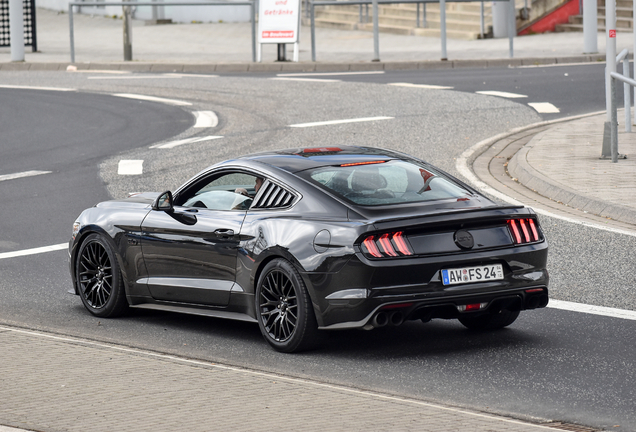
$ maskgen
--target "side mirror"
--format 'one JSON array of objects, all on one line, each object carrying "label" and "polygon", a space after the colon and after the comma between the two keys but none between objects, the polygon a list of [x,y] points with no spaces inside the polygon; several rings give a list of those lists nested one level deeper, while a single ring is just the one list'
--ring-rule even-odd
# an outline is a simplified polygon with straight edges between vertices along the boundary
[{"label": "side mirror", "polygon": [[172,193],[169,191],[165,191],[159,195],[155,201],[152,206],[153,210],[163,211],[169,213],[174,210]]}]

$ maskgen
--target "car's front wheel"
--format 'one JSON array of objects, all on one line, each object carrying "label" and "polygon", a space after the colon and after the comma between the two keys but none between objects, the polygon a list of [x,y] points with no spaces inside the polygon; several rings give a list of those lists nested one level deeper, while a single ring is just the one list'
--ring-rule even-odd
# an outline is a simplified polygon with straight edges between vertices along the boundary
[{"label": "car's front wheel", "polygon": [[86,309],[94,315],[100,317],[113,317],[121,315],[128,307],[120,269],[114,252],[108,242],[99,234],[90,234],[82,244],[77,257],[76,268],[76,278],[77,288],[81,299]]},{"label": "car's front wheel", "polygon": [[516,320],[519,315],[520,311],[513,311],[506,309],[504,309],[499,312],[494,314],[488,314],[473,316],[468,315],[459,317],[459,321],[466,327],[473,330],[493,330],[502,328],[512,324]]},{"label": "car's front wheel", "polygon": [[261,274],[257,284],[255,297],[257,318],[261,332],[269,344],[279,352],[296,352],[313,348],[318,343],[319,333],[316,320],[311,301],[304,283],[295,267],[286,260],[278,258],[273,260],[266,265]]}]

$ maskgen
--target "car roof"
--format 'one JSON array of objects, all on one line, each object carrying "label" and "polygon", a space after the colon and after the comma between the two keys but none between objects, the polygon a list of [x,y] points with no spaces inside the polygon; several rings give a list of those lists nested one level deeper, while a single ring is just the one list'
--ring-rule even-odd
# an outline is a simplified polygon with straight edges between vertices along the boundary
[{"label": "car roof", "polygon": [[292,173],[320,167],[373,161],[399,159],[411,159],[403,154],[388,150],[378,148],[349,146],[339,146],[337,147],[322,147],[300,148],[271,151],[243,156],[242,159],[247,159],[271,165],[278,168]]}]

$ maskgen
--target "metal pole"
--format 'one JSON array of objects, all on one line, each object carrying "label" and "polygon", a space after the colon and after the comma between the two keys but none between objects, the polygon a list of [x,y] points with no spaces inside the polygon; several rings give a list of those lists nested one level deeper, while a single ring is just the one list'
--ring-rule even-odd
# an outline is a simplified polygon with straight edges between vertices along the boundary
[{"label": "metal pole", "polygon": [[598,27],[597,18],[597,0],[583,0],[583,22],[584,44],[584,53],[598,53],[597,38]]},{"label": "metal pole", "polygon": [[616,0],[606,0],[606,70],[606,99],[607,121],[611,122],[611,80],[610,73],[616,72]]},{"label": "metal pole", "polygon": [[[634,27],[633,36],[633,48],[632,50],[633,54],[633,58],[635,58],[636,60],[636,26]],[[636,22],[636,0],[633,0],[633,22]],[[634,87],[633,92],[634,98],[633,98],[636,105],[636,87]],[[636,124],[636,106],[635,104],[634,115],[634,122],[632,123]],[[632,77],[636,78],[636,65],[634,68],[634,76]]]},{"label": "metal pole", "polygon": [[311,39],[312,61],[316,63],[316,54],[315,33],[315,6],[312,0],[310,8],[310,15]]},{"label": "metal pole", "polygon": [[[625,132],[632,132],[631,117],[631,87],[628,83],[624,82],[624,99],[625,121]],[[629,61],[627,57],[623,61],[623,74],[626,78],[630,78],[630,70]]]},{"label": "metal pole", "polygon": [[23,4],[22,0],[9,0],[9,11],[10,33],[10,40],[11,62],[22,62],[25,60],[24,39],[24,29]]},{"label": "metal pole", "polygon": [[509,44],[509,57],[512,58],[514,57],[513,41],[517,31],[516,26],[516,11],[515,4],[514,0],[509,0],[509,9],[510,19],[508,28]]},{"label": "metal pole", "polygon": [[419,28],[420,26],[420,3],[417,3],[416,6],[416,27]]},{"label": "metal pole", "polygon": [[122,6],[123,14],[123,41],[124,57],[124,61],[132,61],[132,24],[131,13],[132,9],[131,6]]},{"label": "metal pole", "polygon": [[610,76],[611,106],[611,120],[610,118],[611,126],[611,153],[612,163],[616,163],[618,159],[618,139],[617,135],[618,133],[617,129],[618,127],[617,116],[616,97],[615,93],[616,81],[613,77]]},{"label": "metal pole", "polygon": [[440,21],[441,43],[441,60],[446,62],[447,58],[447,52],[446,21],[446,4],[445,0],[440,0],[439,4],[440,12]]},{"label": "metal pole", "polygon": [[373,0],[373,23],[374,45],[374,57],[372,61],[376,62],[380,61],[379,50],[379,16],[378,0]]},{"label": "metal pole", "polygon": [[69,4],[69,23],[70,45],[70,49],[71,63],[75,63],[74,41],[74,34],[73,13],[73,6]]},{"label": "metal pole", "polygon": [[422,27],[427,28],[427,3],[423,3],[422,6],[423,10],[422,11]]},{"label": "metal pole", "polygon": [[485,33],[485,27],[484,8],[484,3],[483,0],[480,4],[480,31],[481,37],[483,40]]},{"label": "metal pole", "polygon": [[256,22],[255,24],[256,18],[256,11],[255,4],[253,1],[250,5],[251,16],[251,20],[252,42],[252,62],[256,62],[257,61],[256,56]]}]

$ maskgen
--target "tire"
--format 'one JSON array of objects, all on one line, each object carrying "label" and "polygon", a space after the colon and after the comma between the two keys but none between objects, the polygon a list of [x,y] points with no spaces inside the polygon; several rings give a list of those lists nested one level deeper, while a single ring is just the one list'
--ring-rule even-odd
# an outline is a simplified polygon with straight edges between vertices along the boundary
[{"label": "tire", "polygon": [[83,304],[90,313],[96,316],[106,318],[120,316],[128,309],[128,305],[125,293],[123,281],[118,261],[112,248],[101,234],[90,234],[82,244],[78,254],[75,268],[77,289]]},{"label": "tire", "polygon": [[493,330],[502,328],[511,325],[516,320],[520,313],[520,311],[513,311],[506,309],[504,309],[495,314],[487,314],[476,316],[463,316],[458,318],[463,325],[469,329],[474,330]]},{"label": "tire", "polygon": [[319,332],[311,301],[304,283],[295,267],[286,260],[278,258],[268,263],[262,271],[257,284],[255,297],[257,318],[261,332],[266,340],[275,350],[286,353],[297,352],[314,348],[319,344]]}]

